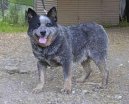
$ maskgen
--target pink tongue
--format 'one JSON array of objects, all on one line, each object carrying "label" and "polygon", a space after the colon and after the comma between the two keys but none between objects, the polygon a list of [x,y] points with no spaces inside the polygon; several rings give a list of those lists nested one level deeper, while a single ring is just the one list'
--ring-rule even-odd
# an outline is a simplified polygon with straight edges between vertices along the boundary
[{"label": "pink tongue", "polygon": [[39,38],[39,43],[41,43],[45,44],[47,41],[47,39],[42,37]]}]

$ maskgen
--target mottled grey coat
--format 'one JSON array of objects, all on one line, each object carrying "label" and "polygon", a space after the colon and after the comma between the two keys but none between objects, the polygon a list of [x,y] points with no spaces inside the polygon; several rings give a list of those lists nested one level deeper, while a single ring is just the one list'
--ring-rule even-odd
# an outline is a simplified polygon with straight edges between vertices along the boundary
[{"label": "mottled grey coat", "polygon": [[[61,65],[63,68],[65,82],[64,89],[67,92],[71,91],[71,79],[72,77],[71,66],[73,62],[77,62],[81,63],[84,68],[85,72],[84,76],[81,76],[83,77],[77,81],[80,82],[84,82],[86,78],[87,79],[91,72],[90,64],[90,60],[93,60],[99,68],[102,73],[103,78],[102,85],[103,86],[107,85],[108,75],[108,71],[106,67],[106,63],[108,44],[108,39],[107,34],[102,26],[95,23],[88,23],[76,25],[68,26],[67,27],[59,25],[56,24],[56,21],[52,22],[58,18],[53,17],[52,13],[55,12],[55,7],[53,10],[53,8],[49,11],[47,16],[39,16],[36,14],[31,16],[32,20],[29,23],[28,35],[29,35],[31,41],[33,52],[35,56],[39,61],[38,62],[38,68],[39,72],[40,84],[33,90],[35,91],[40,90],[43,88],[44,80],[44,71],[48,65],[51,66],[56,66]],[[48,38],[51,37],[51,39],[49,46],[47,43],[43,45],[44,44],[40,44],[38,40],[43,35],[49,40]],[[36,25],[32,25],[37,23],[40,22],[40,26],[36,28],[33,27]],[[30,12],[28,9],[28,15],[29,17],[30,15],[29,13],[34,14],[36,12],[32,11]],[[32,16],[34,17],[34,21],[32,17]],[[49,24],[47,23],[51,23],[51,25]],[[31,12],[35,12],[34,13],[31,13]]]},{"label": "mottled grey coat", "polygon": [[107,56],[108,42],[108,38],[106,33],[103,27],[102,26],[95,23],[87,23],[83,24],[70,26],[67,27],[58,25],[58,29],[57,36],[54,42],[48,47],[43,48],[39,46],[38,48],[36,44],[35,46],[33,42],[31,43],[33,44],[32,46],[34,50],[34,55],[40,60],[45,60],[49,61],[53,58],[57,56],[58,56],[61,58],[60,62],[63,63],[62,61],[65,60],[71,60],[74,62],[80,62],[80,63],[84,61],[88,58],[90,58],[96,62],[97,63],[102,60],[106,58]]}]

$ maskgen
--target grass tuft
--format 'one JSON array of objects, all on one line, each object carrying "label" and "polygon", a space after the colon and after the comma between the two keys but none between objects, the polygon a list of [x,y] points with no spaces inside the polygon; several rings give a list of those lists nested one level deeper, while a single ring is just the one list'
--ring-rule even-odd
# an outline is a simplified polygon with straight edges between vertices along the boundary
[{"label": "grass tuft", "polygon": [[106,24],[102,25],[106,28],[107,28],[120,27],[129,27],[129,23],[126,21],[122,21],[117,25]]},{"label": "grass tuft", "polygon": [[5,32],[9,33],[18,32],[26,32],[27,30],[27,26],[26,25],[14,24],[10,24],[6,22],[0,22],[0,32]]}]

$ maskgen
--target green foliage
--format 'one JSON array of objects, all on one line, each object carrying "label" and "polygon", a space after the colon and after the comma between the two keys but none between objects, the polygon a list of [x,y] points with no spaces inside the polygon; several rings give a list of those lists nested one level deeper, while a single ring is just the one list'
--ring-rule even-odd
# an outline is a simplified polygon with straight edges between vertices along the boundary
[{"label": "green foliage", "polygon": [[27,30],[27,26],[25,25],[21,25],[17,24],[13,25],[15,24],[10,24],[6,22],[0,22],[0,32],[5,32],[9,33],[18,32],[26,32]]},{"label": "green foliage", "polygon": [[34,2],[33,4],[34,0],[10,0],[8,1],[12,3],[24,5],[33,6]]},{"label": "green foliage", "polygon": [[11,24],[18,24],[22,25],[26,24],[25,21],[26,23],[25,18],[25,10],[27,10],[29,6],[16,4],[12,3],[10,3],[8,7],[8,11],[7,9],[5,12],[4,20],[3,21],[8,23]]},{"label": "green foliage", "polygon": [[120,27],[129,27],[129,23],[125,20],[126,21],[122,21],[117,25],[106,24],[102,25],[106,28],[107,28]]},{"label": "green foliage", "polygon": [[0,10],[0,32],[26,32],[27,28],[25,18],[25,12],[28,8],[33,6],[33,0],[7,0],[9,1],[8,8],[9,9],[4,10],[4,15],[2,18],[2,13]]},{"label": "green foliage", "polygon": [[126,19],[126,21],[122,21],[119,23],[119,27],[129,27],[129,23],[127,21]]},{"label": "green foliage", "polygon": [[14,6],[10,6],[9,11],[5,17],[5,20],[3,21],[5,21],[12,24],[17,24],[18,22],[18,10],[16,5],[12,5]]}]

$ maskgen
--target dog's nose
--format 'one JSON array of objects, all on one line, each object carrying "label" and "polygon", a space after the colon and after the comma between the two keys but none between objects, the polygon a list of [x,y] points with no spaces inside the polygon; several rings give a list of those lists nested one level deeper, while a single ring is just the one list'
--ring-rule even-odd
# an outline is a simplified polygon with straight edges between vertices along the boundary
[{"label": "dog's nose", "polygon": [[45,36],[46,32],[47,31],[42,31],[39,33],[43,36]]}]

